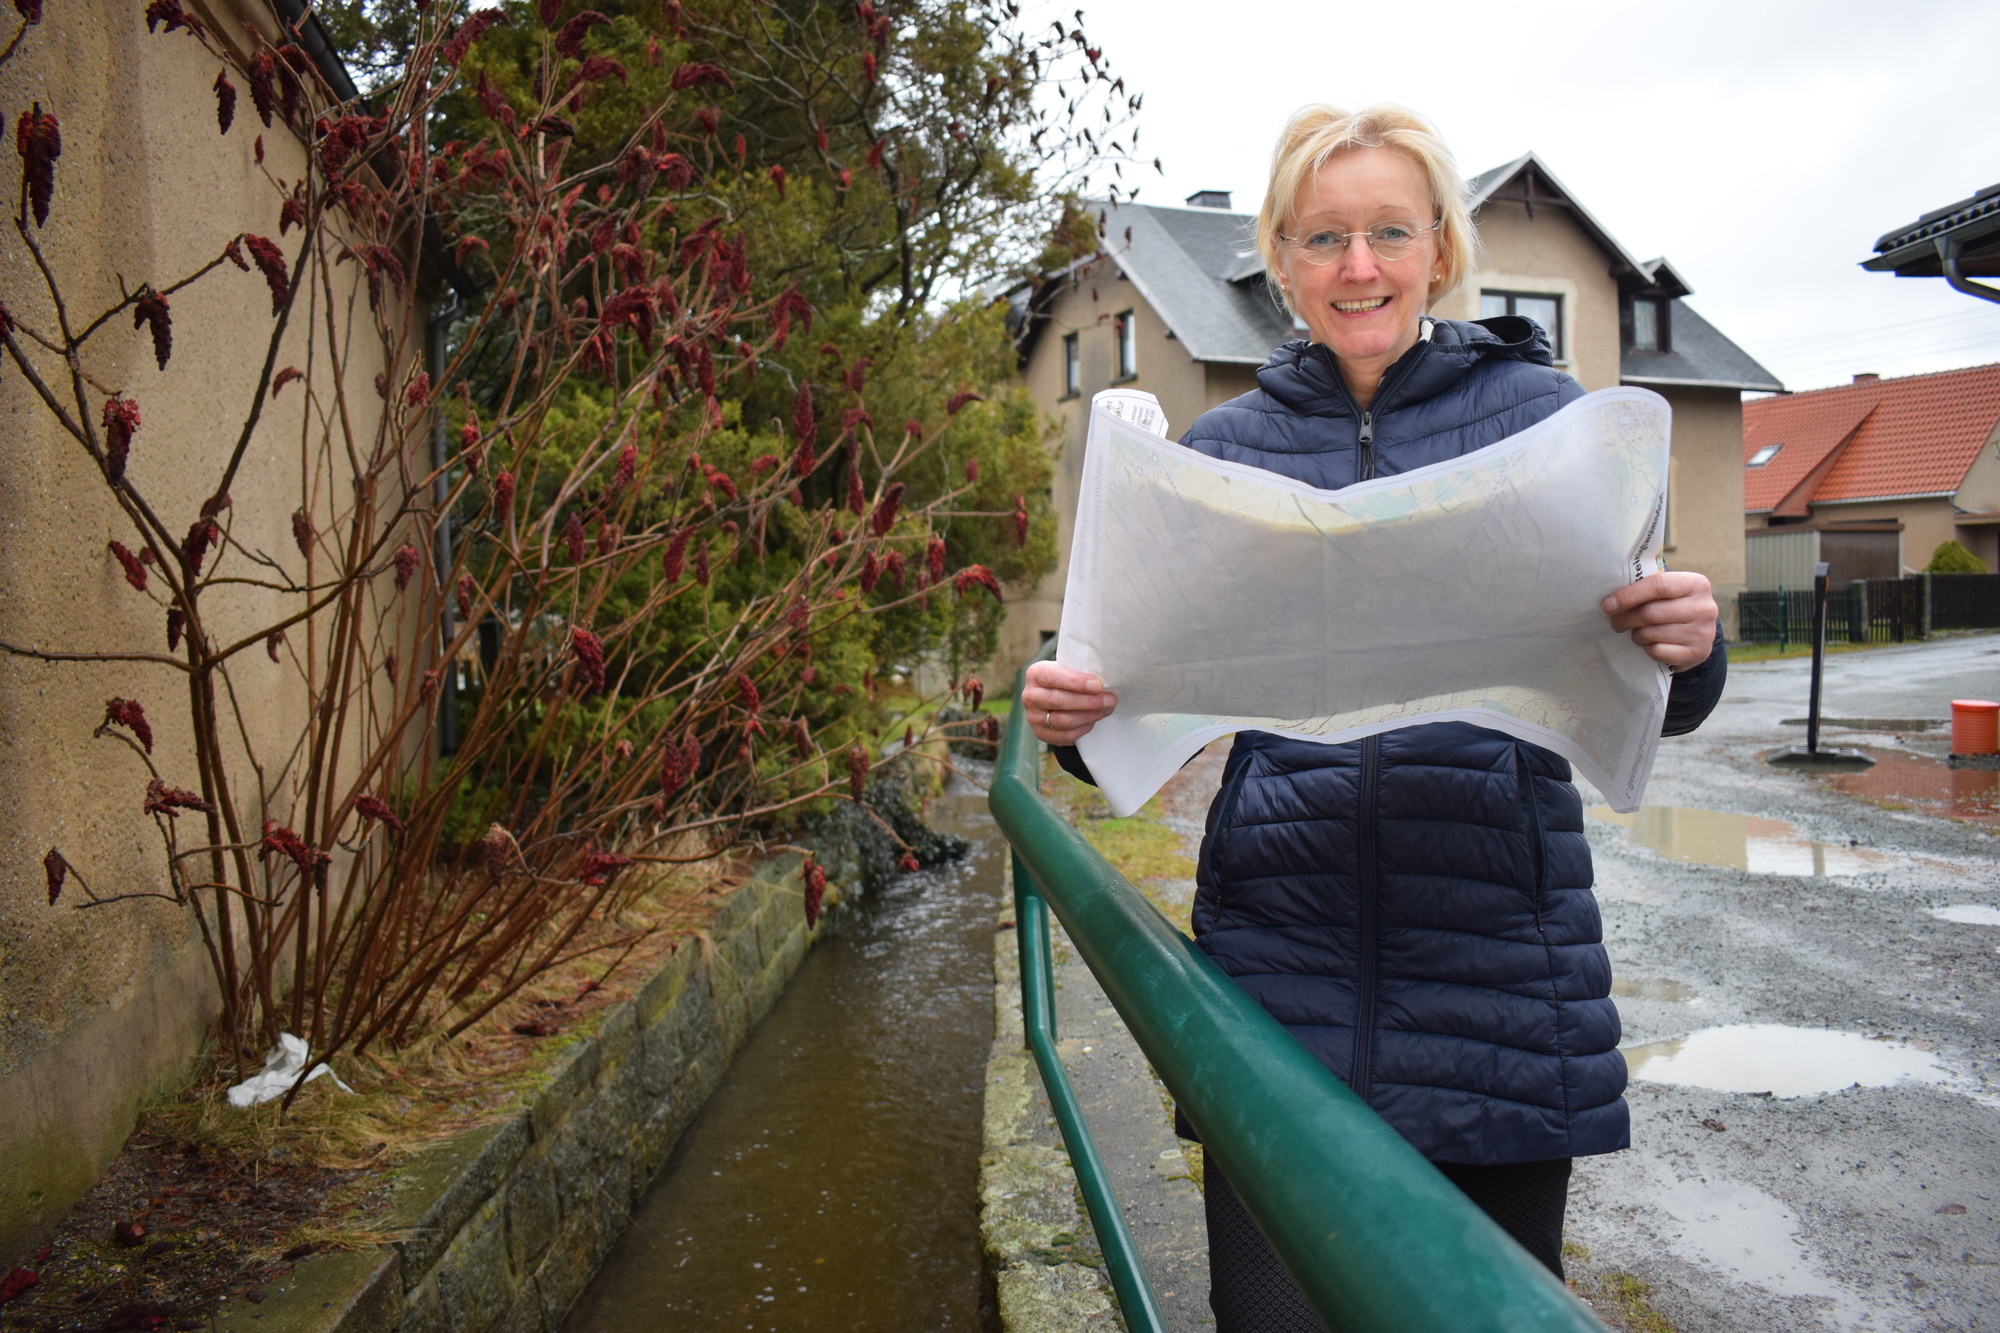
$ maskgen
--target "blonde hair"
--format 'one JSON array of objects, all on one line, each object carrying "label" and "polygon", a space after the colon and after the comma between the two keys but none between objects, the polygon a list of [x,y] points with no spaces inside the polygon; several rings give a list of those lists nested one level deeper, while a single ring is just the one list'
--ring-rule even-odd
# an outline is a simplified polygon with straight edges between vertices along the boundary
[{"label": "blonde hair", "polygon": [[[1467,191],[1450,151],[1428,121],[1406,108],[1386,103],[1353,113],[1325,104],[1311,104],[1294,113],[1280,136],[1273,155],[1268,187],[1256,222],[1256,245],[1268,275],[1280,274],[1279,234],[1307,183],[1336,154],[1361,148],[1385,148],[1405,156],[1421,170],[1428,182],[1438,228],[1439,278],[1431,284],[1427,303],[1434,305],[1476,269],[1477,239],[1465,202]],[[1295,312],[1288,289],[1278,289],[1286,308]]]}]

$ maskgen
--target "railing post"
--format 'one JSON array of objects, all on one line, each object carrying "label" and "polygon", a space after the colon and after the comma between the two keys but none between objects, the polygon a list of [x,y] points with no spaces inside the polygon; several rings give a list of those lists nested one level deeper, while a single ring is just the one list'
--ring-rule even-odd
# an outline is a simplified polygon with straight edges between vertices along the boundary
[{"label": "railing post", "polygon": [[1021,966],[1024,1037],[1036,1063],[1067,1150],[1129,1333],[1164,1333],[1164,1320],[1110,1182],[1056,1048],[1053,984],[1052,934],[1048,908],[1018,851],[1011,855],[1017,941]]}]

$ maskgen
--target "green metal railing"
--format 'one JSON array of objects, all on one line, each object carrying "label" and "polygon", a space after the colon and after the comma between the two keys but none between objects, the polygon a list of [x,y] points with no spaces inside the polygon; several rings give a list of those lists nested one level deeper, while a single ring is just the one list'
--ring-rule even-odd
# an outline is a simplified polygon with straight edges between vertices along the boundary
[{"label": "green metal railing", "polygon": [[1147,901],[1040,794],[1041,748],[1024,721],[1019,682],[994,775],[990,806],[1012,849],[1025,1030],[1066,1144],[1128,1328],[1138,1333],[1163,1330],[1161,1314],[1055,1047],[1048,910],[1052,909],[1137,1041],[1309,1301],[1335,1333],[1557,1331],[1604,1333],[1591,1312],[1315,1059]]}]

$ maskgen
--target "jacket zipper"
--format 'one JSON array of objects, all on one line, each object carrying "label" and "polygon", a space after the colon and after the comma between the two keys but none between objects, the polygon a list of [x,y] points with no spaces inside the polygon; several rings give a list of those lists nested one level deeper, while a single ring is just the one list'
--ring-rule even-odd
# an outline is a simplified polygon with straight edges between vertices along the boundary
[{"label": "jacket zipper", "polygon": [[1545,865],[1543,829],[1532,771],[1524,749],[1516,745],[1518,782],[1521,786],[1526,807],[1530,845],[1535,915],[1538,932],[1542,929]]},{"label": "jacket zipper", "polygon": [[1377,960],[1377,899],[1379,891],[1376,838],[1377,800],[1380,760],[1380,736],[1374,734],[1362,740],[1362,766],[1358,804],[1357,857],[1360,974],[1355,1017],[1355,1037],[1349,1084],[1356,1095],[1366,1100],[1371,1076]]},{"label": "jacket zipper", "polygon": [[[1356,482],[1375,479],[1376,463],[1374,451],[1374,418],[1372,402],[1381,401],[1406,377],[1421,358],[1422,353],[1405,363],[1393,379],[1379,386],[1368,410],[1359,409],[1339,372],[1329,349],[1327,357],[1332,369],[1333,379],[1350,406],[1356,409],[1359,423]],[[1420,340],[1419,346],[1426,344],[1426,340]]]}]

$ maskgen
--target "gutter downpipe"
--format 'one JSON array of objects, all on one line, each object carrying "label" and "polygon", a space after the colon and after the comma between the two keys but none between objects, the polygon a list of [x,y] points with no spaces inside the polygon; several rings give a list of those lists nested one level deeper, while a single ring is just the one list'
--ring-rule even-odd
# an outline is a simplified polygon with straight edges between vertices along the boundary
[{"label": "gutter downpipe", "polygon": [[1954,290],[1992,302],[2000,303],[2000,289],[1974,281],[1963,274],[1960,260],[1961,238],[1941,236],[1935,239],[1934,244],[1939,254],[1943,276]]},{"label": "gutter downpipe", "polygon": [[[1029,1033],[1050,1031],[1047,990],[1030,995],[1031,977],[1045,981],[1041,901],[1053,909],[1149,1060],[1190,1118],[1305,1297],[1336,1333],[1605,1333],[1595,1315],[1316,1060],[1092,848],[1040,795],[1041,752],[1017,703],[1026,672],[1021,673],[988,802],[1015,855],[1016,892],[1029,891],[1017,919],[1023,958],[1024,1016]],[[1087,1186],[1085,1198],[1110,1265],[1125,1234],[1113,1199],[1098,1202]],[[1131,1328],[1155,1313],[1141,1274],[1118,1277],[1113,1281]],[[1053,1105],[1074,1104],[1051,1043],[1047,1059],[1031,1034]],[[1103,1172],[1085,1135],[1068,1132],[1064,1135],[1082,1182]]]}]

